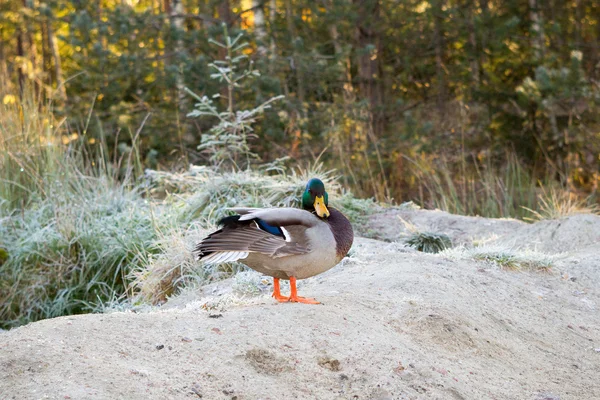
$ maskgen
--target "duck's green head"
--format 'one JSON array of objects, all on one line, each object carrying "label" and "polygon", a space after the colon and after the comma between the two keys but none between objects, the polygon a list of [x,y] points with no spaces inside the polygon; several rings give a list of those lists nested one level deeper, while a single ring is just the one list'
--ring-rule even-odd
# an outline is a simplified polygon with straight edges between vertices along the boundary
[{"label": "duck's green head", "polygon": [[328,204],[328,194],[325,190],[325,187],[322,181],[316,178],[314,178],[308,181],[307,185],[302,197],[302,208],[308,211],[315,211],[320,218],[326,218],[331,214],[327,208]]}]

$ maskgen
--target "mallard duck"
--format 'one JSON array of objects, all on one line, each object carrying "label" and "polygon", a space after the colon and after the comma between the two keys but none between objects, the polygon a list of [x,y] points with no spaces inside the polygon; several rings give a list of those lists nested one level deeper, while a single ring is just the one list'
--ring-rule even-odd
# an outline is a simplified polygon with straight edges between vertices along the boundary
[{"label": "mallard duck", "polygon": [[[259,272],[274,278],[273,297],[280,302],[297,302],[311,304],[320,304],[314,299],[297,296],[296,280],[308,278],[327,271],[339,263],[348,252],[353,242],[353,229],[348,219],[340,212],[332,207],[328,207],[328,194],[322,181],[315,178],[308,181],[302,197],[302,209],[290,208],[231,208],[238,214],[224,218],[218,223],[222,227],[199,242],[194,252],[197,259],[209,264],[239,261]],[[280,279],[290,280],[290,296],[282,296],[280,292]]]}]

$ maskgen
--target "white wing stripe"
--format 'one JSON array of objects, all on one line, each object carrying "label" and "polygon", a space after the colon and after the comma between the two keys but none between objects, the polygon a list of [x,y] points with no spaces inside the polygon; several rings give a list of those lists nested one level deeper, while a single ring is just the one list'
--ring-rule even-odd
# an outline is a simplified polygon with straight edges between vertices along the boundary
[{"label": "white wing stripe", "polygon": [[207,257],[201,260],[206,264],[217,264],[227,262],[231,262],[247,258],[250,252],[234,251],[224,251],[222,252],[216,252]]},{"label": "white wing stripe", "polygon": [[285,241],[287,242],[291,242],[291,236],[289,232],[284,227],[280,227],[284,235]]},{"label": "white wing stripe", "polygon": [[223,257],[224,253],[225,252],[215,252],[205,259],[205,262],[213,264],[216,264],[220,262],[219,260]]},{"label": "white wing stripe", "polygon": [[207,264],[213,263],[212,262],[218,254],[219,253],[214,253],[209,256],[205,258],[202,259],[203,262]]},{"label": "white wing stripe", "polygon": [[232,252],[223,252],[220,257],[218,257],[215,261],[216,263],[220,263],[225,262],[231,253]]},{"label": "white wing stripe", "polygon": [[229,251],[231,252],[227,252],[223,259],[220,260],[221,263],[232,261],[230,260],[235,257],[235,253],[237,252]]}]

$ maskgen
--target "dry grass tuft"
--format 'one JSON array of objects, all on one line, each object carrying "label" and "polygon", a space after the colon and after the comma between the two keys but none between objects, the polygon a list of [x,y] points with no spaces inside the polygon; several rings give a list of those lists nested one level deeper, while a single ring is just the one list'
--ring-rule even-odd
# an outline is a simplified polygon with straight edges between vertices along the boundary
[{"label": "dry grass tuft", "polygon": [[483,245],[485,246],[471,248],[459,247],[441,252],[440,255],[454,260],[470,260],[481,261],[498,267],[502,269],[516,271],[550,272],[552,269],[557,256],[542,253],[530,250],[518,250],[508,247],[493,245]]},{"label": "dry grass tuft", "polygon": [[558,219],[569,216],[580,214],[587,214],[591,213],[598,214],[600,211],[599,205],[588,205],[586,201],[580,197],[569,191],[560,191],[553,188],[549,190],[543,189],[541,194],[538,197],[538,211],[526,207],[522,207],[534,215],[531,217],[525,217],[524,220],[534,221],[554,219]]},{"label": "dry grass tuft", "polygon": [[131,281],[130,288],[135,295],[135,303],[146,302],[153,304],[164,303],[168,297],[174,294],[178,286],[186,280],[199,278],[198,264],[194,259],[192,252],[195,243],[209,232],[196,225],[193,225],[187,229],[177,227],[161,234],[155,245],[158,251],[153,255],[148,255],[144,262],[132,271],[129,277]]}]

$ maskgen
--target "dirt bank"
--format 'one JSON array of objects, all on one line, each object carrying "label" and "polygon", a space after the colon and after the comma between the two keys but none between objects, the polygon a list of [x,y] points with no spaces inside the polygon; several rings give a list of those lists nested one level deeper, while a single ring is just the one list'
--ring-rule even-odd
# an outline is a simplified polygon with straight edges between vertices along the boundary
[{"label": "dirt bank", "polygon": [[[586,245],[556,258],[552,273],[512,272],[479,261],[453,260],[443,255],[420,254],[399,244],[359,238],[348,260],[325,274],[302,282],[300,294],[317,298],[323,305],[279,304],[270,299],[267,287],[255,296],[241,295],[239,281],[229,280],[173,300],[162,308],[140,313],[126,312],[65,317],[41,321],[0,334],[0,399],[9,399],[375,399],[600,399],[600,252],[597,242]],[[485,235],[485,228],[499,225],[482,218],[464,225],[463,237]],[[505,229],[533,229],[531,225],[510,221]],[[550,247],[551,236],[538,235],[538,239]],[[250,275],[246,279],[261,279]]]}]

